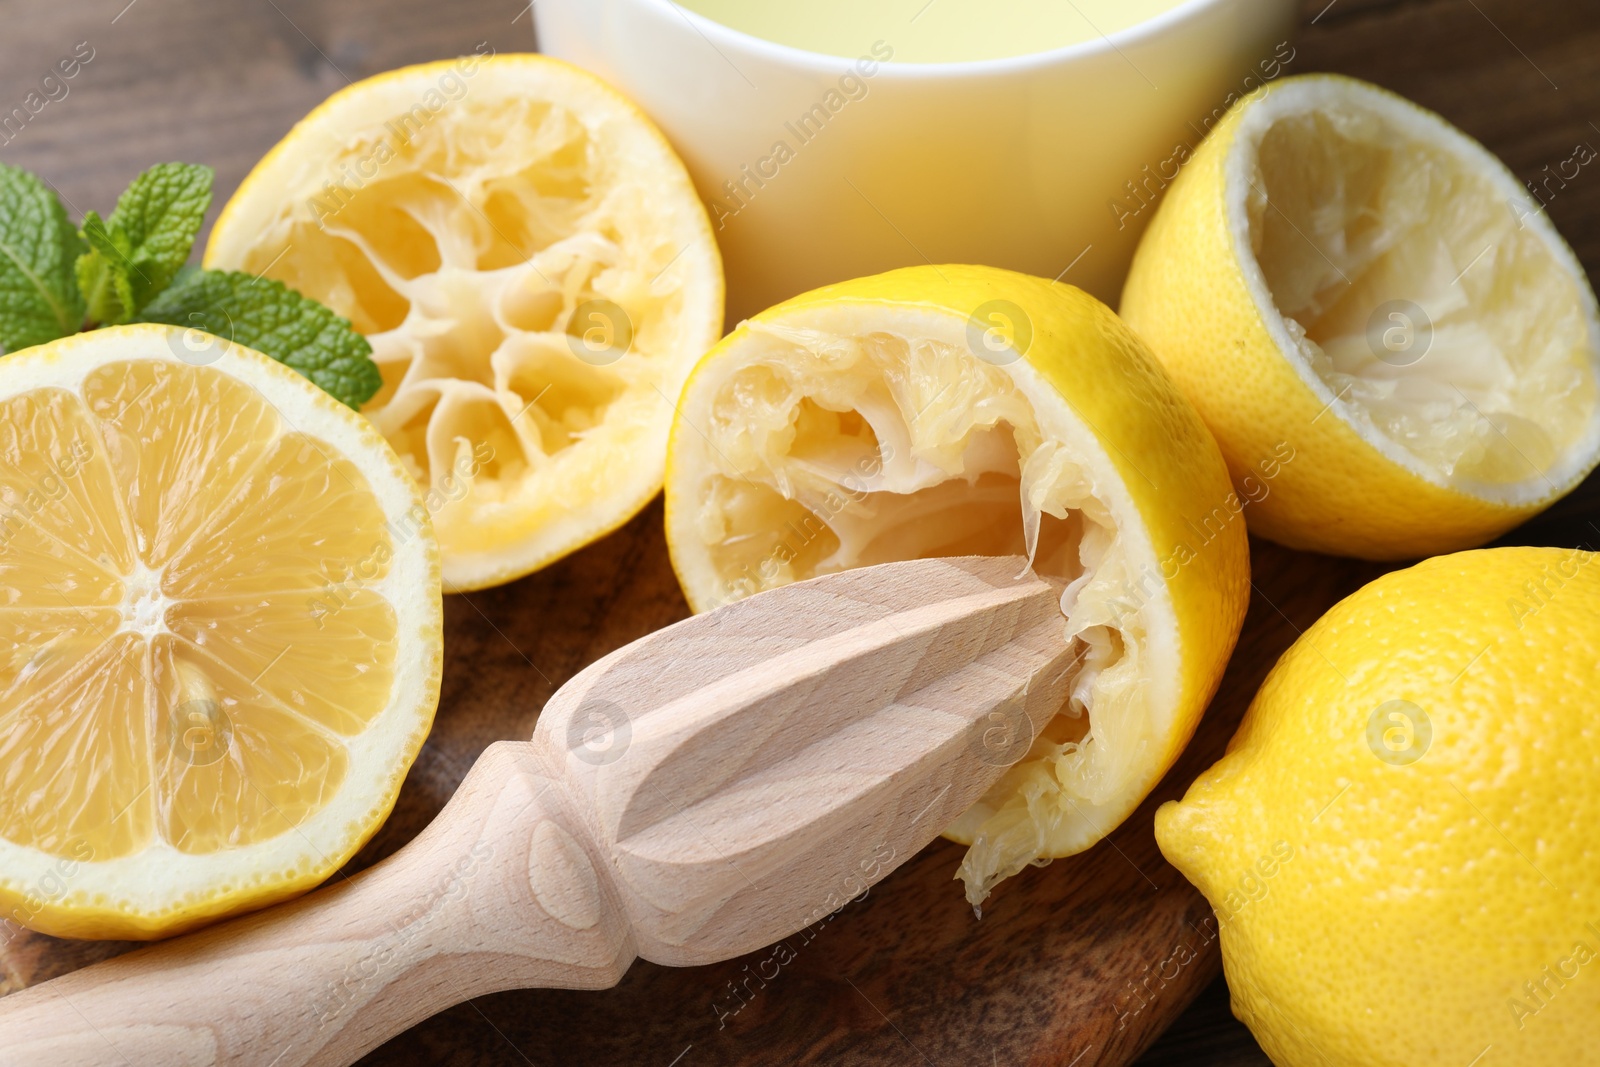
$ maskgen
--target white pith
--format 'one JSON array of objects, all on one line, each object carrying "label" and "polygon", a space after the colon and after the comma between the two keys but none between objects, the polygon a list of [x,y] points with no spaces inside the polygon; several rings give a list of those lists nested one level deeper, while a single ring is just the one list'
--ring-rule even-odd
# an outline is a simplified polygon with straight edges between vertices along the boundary
[{"label": "white pith", "polygon": [[123,618],[122,632],[132,632],[146,638],[169,632],[166,623],[166,612],[175,602],[163,593],[161,586],[161,572],[136,563],[135,568],[122,578],[126,594],[121,610]]}]

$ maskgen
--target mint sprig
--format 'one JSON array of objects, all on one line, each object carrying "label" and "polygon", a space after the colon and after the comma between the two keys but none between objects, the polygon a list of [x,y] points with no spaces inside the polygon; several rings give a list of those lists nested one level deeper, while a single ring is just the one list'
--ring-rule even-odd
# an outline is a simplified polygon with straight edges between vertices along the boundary
[{"label": "mint sprig", "polygon": [[184,268],[212,197],[213,171],[202,165],[164,162],[144,172],[122,193],[109,217],[86,211],[81,227],[73,227],[55,192],[28,172],[0,163],[0,354],[43,343],[85,329],[137,321],[163,323],[206,332],[263,352],[291,367],[355,410],[375,394],[382,383],[368,343],[348,322],[327,307],[274,280],[238,273]]}]

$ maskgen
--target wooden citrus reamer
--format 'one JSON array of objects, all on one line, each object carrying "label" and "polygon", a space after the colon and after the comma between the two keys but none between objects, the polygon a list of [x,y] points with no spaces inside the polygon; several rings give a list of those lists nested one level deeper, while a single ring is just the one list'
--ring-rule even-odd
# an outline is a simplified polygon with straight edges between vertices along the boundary
[{"label": "wooden citrus reamer", "polygon": [[712,963],[768,945],[820,919],[920,850],[994,782],[1064,701],[1073,663],[1056,588],[1013,557],[924,560],[850,571],[775,590],[658,631],[607,656],[571,679],[544,707],[531,742],[500,742],[487,748],[440,816],[408,846],[376,867],[293,902],[132,953],[0,999],[0,1064],[342,1065],[439,1010],[489,992],[522,987],[606,988],[616,983],[637,956],[670,966]]}]

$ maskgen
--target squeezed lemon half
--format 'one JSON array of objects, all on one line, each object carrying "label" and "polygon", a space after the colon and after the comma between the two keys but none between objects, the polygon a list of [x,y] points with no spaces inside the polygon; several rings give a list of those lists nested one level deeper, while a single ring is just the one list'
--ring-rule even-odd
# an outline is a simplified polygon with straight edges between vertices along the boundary
[{"label": "squeezed lemon half", "polygon": [[1249,596],[1245,526],[1218,450],[1196,414],[1139,340],[1106,308],[1077,289],[993,268],[930,265],[843,283],[788,300],[743,324],[704,357],[687,384],[670,440],[666,489],[667,539],[685,594],[696,611],[814,575],[895,560],[964,554],[1027,555],[1039,572],[1066,579],[1063,624],[1078,653],[1070,699],[1038,738],[1021,722],[997,722],[984,757],[1010,769],[947,834],[971,846],[960,870],[973,904],[1027,864],[1086,850],[1124,820],[1163,775],[1193,732],[1234,644]]},{"label": "squeezed lemon half", "polygon": [[1185,167],[1141,242],[1123,296],[1121,314],[1164,362],[1213,430],[1237,482],[1285,446],[1299,456],[1249,516],[1252,531],[1294,547],[1384,560],[1470,548],[1510,528],[1570,491],[1600,460],[1600,316],[1582,268],[1532,196],[1500,161],[1440,117],[1379,88],[1336,75],[1309,75],[1275,82],[1235,106]]},{"label": "squeezed lemon half", "polygon": [[431,724],[441,680],[441,611],[437,553],[425,506],[393,453],[368,424],[297,374],[257,353],[218,342],[195,357],[179,329],[131,325],[78,335],[0,359],[0,714],[0,904],[4,917],[57,936],[143,938],[168,935],[213,917],[272,902],[314,885],[342,865],[382,824]]},{"label": "squeezed lemon half", "polygon": [[627,522],[658,492],[673,403],[692,364],[722,332],[722,265],[706,213],[681,163],[657,129],[635,106],[587,72],[542,55],[471,56],[389,72],[342,89],[302,121],[258,164],[223,210],[207,246],[205,264],[272,276],[339,311],[369,338],[384,386],[364,409],[435,504],[446,589],[473,589],[519,578]]}]

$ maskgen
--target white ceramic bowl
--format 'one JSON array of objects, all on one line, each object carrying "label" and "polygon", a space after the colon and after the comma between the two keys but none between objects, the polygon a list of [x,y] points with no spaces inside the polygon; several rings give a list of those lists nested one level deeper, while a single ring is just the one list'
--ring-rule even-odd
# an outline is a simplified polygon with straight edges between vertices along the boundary
[{"label": "white ceramic bowl", "polygon": [[1292,67],[1296,0],[1187,0],[1160,17],[1091,42],[1010,59],[928,64],[851,60],[790,48],[738,32],[665,0],[538,0],[534,12],[541,50],[592,70],[638,102],[678,147],[711,211],[726,261],[730,323],[817,285],[923,262],[986,263],[1071,282],[1113,304],[1155,197],[1233,99]]}]

